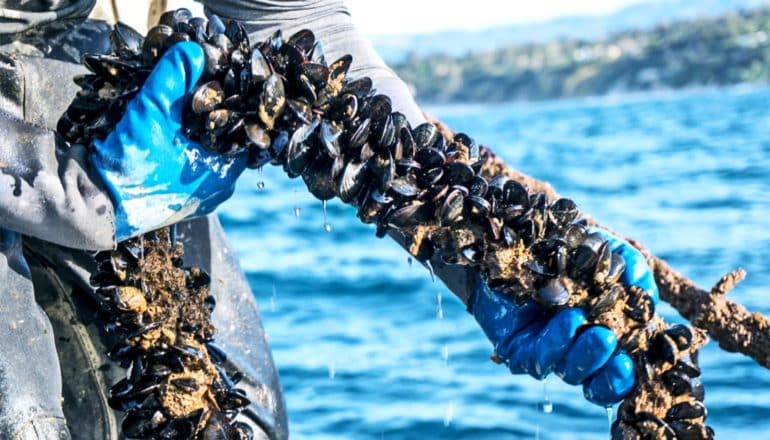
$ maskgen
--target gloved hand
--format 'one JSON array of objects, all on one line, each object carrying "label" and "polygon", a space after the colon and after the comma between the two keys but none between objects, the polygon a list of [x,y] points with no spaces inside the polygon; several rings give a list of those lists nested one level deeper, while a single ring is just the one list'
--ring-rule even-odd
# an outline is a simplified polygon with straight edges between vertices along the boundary
[{"label": "gloved hand", "polygon": [[171,47],[161,58],[137,95],[127,106],[125,114],[112,132],[102,141],[96,141],[92,160],[112,194],[116,213],[116,239],[121,240],[194,216],[207,214],[232,195],[236,179],[244,169],[247,157],[245,151],[229,157],[209,152],[182,134],[182,112],[188,97],[203,72],[205,61],[203,52],[199,45],[191,42],[182,42]]},{"label": "gloved hand", "polygon": [[[617,337],[610,329],[599,325],[584,326],[586,319],[584,312],[577,308],[565,308],[552,315],[533,299],[519,306],[509,298],[490,289],[484,282],[479,282],[470,301],[470,310],[495,348],[497,355],[505,361],[513,374],[527,373],[539,380],[554,372],[566,382],[573,385],[582,384],[586,399],[601,406],[608,406],[620,400],[630,392],[635,384],[634,365],[629,355],[622,350],[617,349]],[[626,268],[619,281],[628,286],[635,285],[645,290],[657,305],[658,290],[651,272],[642,254],[625,241],[599,229],[591,228],[588,232],[597,232],[610,241],[611,251],[625,258]]]}]

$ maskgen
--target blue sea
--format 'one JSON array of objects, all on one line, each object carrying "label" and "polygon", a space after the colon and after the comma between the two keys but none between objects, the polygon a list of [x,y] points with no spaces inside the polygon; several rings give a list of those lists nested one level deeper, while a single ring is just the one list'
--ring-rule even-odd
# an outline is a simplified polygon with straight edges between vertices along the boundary
[{"label": "blue sea", "polygon": [[[353,210],[336,201],[329,204],[325,221],[321,203],[308,194],[301,180],[290,180],[277,169],[266,169],[261,173],[253,172],[240,181],[235,196],[220,209],[221,218],[259,302],[285,392],[293,439],[605,439],[609,436],[606,410],[584,401],[581,389],[563,384],[554,376],[541,383],[527,376],[514,376],[488,359],[493,349],[462,304],[419,264],[410,264],[405,252],[387,239],[376,239],[373,227],[360,224]],[[429,111],[455,128],[490,146],[512,166],[551,184],[601,222],[642,242],[679,271],[708,289],[726,272],[740,265],[749,275],[730,296],[755,311],[770,314],[770,89],[727,89],[535,103],[428,107]],[[700,352],[710,424],[720,438],[770,438],[770,372],[744,356],[721,351],[713,341]],[[667,305],[658,309],[672,323],[683,320]]]}]

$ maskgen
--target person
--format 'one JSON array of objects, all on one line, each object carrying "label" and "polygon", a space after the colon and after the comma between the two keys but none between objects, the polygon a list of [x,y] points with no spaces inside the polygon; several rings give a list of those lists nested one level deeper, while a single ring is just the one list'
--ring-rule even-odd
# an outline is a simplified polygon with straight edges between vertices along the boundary
[{"label": "person", "polygon": [[[189,95],[202,66],[202,53],[189,44],[177,44],[165,54],[114,130],[90,152],[84,145],[67,145],[53,129],[77,90],[72,78],[85,71],[78,61],[84,52],[108,52],[108,24],[86,19],[94,0],[31,0],[23,2],[0,0],[0,176],[4,190],[0,191],[0,280],[4,281],[0,298],[0,438],[19,439],[79,438],[118,438],[121,414],[109,408],[106,389],[127,373],[105,357],[112,341],[96,317],[97,303],[88,277],[93,268],[92,250],[113,249],[118,241],[176,222],[178,237],[185,246],[187,264],[200,266],[210,274],[217,305],[212,318],[218,330],[217,341],[229,355],[228,362],[245,375],[241,385],[253,401],[239,417],[254,429],[255,438],[283,439],[288,437],[286,411],[279,380],[261,324],[258,307],[213,209],[232,194],[234,182],[244,169],[241,158],[226,159],[207,153],[180,133],[181,103]],[[566,309],[554,315],[533,303],[517,305],[484,284],[469,269],[436,263],[436,273],[465,303],[512,372],[540,377],[554,371],[570,383],[582,383],[589,400],[607,405],[622,398],[634,384],[633,368],[627,355],[618,349],[616,337],[607,328],[585,325],[585,316],[578,309]],[[329,60],[350,53],[355,61],[349,77],[370,76],[379,91],[392,97],[394,109],[406,115],[413,127],[425,120],[405,85],[358,32],[342,0],[220,0],[204,2],[206,13],[243,21],[253,41],[261,41],[280,27],[286,35],[308,27],[322,40]],[[623,241],[608,235],[614,250],[626,258],[624,281],[655,293],[654,279],[640,254]]]}]

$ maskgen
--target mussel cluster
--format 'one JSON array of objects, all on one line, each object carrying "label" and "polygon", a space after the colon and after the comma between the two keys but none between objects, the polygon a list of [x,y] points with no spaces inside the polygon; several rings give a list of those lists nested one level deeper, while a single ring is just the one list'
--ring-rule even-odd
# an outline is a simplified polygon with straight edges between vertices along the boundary
[{"label": "mussel cluster", "polygon": [[[648,293],[636,287],[625,287],[619,280],[626,266],[623,258],[611,251],[609,242],[600,234],[588,227],[588,221],[580,215],[574,202],[564,198],[548,201],[543,193],[534,192],[500,173],[500,162],[488,148],[481,146],[480,152],[482,164],[479,178],[488,182],[486,194],[481,194],[492,208],[480,219],[474,211],[476,204],[466,203],[458,222],[447,225],[441,215],[444,205],[438,208],[433,220],[416,226],[407,235],[413,238],[412,254],[427,256],[437,252],[444,262],[470,265],[477,268],[491,287],[504,291],[518,301],[533,299],[554,311],[566,306],[580,307],[585,310],[589,325],[602,325],[612,329],[618,337],[620,346],[631,355],[636,367],[637,385],[621,406],[611,432],[614,439],[713,439],[713,430],[705,425],[706,409],[703,403],[704,394],[696,359],[697,349],[706,342],[702,332],[683,325],[668,326],[655,312],[654,302]],[[541,371],[542,378],[551,371]],[[509,365],[515,372],[517,366]]]},{"label": "mussel cluster", "polygon": [[127,376],[109,389],[109,405],[127,413],[121,424],[123,435],[128,438],[188,439],[193,438],[216,439],[251,439],[253,433],[248,425],[233,420],[239,411],[250,403],[244,391],[236,387],[241,373],[226,370],[226,354],[213,342],[214,328],[209,320],[216,301],[208,294],[209,276],[200,269],[183,267],[181,243],[174,243],[172,229],[166,228],[120,243],[116,250],[96,254],[97,268],[91,275],[109,331],[119,334],[119,341],[107,355],[129,371]]},{"label": "mussel cluster", "polygon": [[704,424],[706,416],[695,353],[704,340],[701,334],[684,326],[667,327],[654,313],[653,299],[640,289],[623,287],[618,281],[624,269],[624,260],[613,253],[604,237],[589,230],[574,202],[568,199],[548,200],[544,193],[534,193],[516,180],[501,175],[493,153],[463,133],[445,137],[433,123],[412,127],[404,115],[393,111],[390,98],[376,92],[369,78],[347,79],[352,58],[348,55],[327,64],[322,45],[308,29],[285,38],[279,31],[265,41],[252,45],[243,26],[234,20],[225,24],[214,15],[207,22],[182,9],[166,13],[145,39],[123,24],[116,25],[112,35],[113,54],[86,56],[83,61],[92,73],[76,79],[83,89],[61,120],[59,130],[69,141],[87,144],[94,138],[103,137],[119,119],[126,104],[141,85],[162,52],[178,41],[196,41],[206,54],[206,69],[184,112],[184,133],[206,148],[225,155],[248,154],[250,168],[270,163],[281,166],[290,177],[302,177],[311,193],[322,201],[336,197],[356,207],[361,222],[376,224],[378,237],[395,230],[406,238],[409,251],[422,262],[440,258],[447,263],[474,266],[490,285],[520,300],[533,298],[552,309],[573,305],[586,310],[590,323],[608,326],[619,336],[620,345],[634,357],[639,385],[623,403],[613,429],[614,438],[712,438],[714,433]]},{"label": "mussel cluster", "polygon": [[636,349],[633,355],[637,368],[637,376],[639,383],[631,395],[620,404],[618,418],[612,426],[612,439],[631,439],[644,438],[667,439],[713,439],[714,431],[704,423],[708,413],[703,403],[704,395],[704,388],[699,378],[700,370],[695,361],[697,354],[695,347],[700,343],[693,340],[698,337],[686,325],[676,325],[655,333],[649,340],[649,347],[645,350]]}]

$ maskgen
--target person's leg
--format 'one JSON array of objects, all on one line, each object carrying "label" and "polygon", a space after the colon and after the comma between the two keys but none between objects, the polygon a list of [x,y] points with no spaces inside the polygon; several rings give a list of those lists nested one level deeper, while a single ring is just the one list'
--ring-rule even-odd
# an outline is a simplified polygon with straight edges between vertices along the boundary
[{"label": "person's leg", "polygon": [[54,344],[54,334],[50,322],[35,301],[29,268],[22,255],[21,238],[16,233],[0,229],[0,433],[0,438],[7,439],[41,440],[70,438],[62,411],[61,400],[61,380],[59,362]]},{"label": "person's leg", "polygon": [[103,324],[99,319],[96,304],[89,294],[72,281],[80,275],[88,277],[90,259],[86,254],[73,252],[55,245],[27,238],[25,245],[25,251],[30,267],[35,288],[35,297],[50,319],[59,359],[61,363],[62,389],[59,397],[63,404],[64,415],[70,428],[73,439],[117,439],[122,416],[108,405],[108,392],[110,386],[125,377],[126,370],[105,356],[114,343],[103,329]]}]

